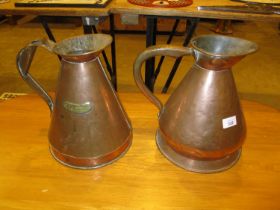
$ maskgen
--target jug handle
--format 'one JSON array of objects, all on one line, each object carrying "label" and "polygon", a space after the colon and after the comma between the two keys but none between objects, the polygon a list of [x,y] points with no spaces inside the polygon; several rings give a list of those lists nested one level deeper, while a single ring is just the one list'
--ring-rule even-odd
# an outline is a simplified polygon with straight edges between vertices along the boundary
[{"label": "jug handle", "polygon": [[134,63],[134,78],[136,83],[139,88],[148,99],[161,111],[161,110],[163,106],[161,101],[148,89],[143,80],[141,73],[141,69],[143,62],[150,58],[151,58],[158,55],[163,56],[168,56],[177,58],[180,57],[187,55],[191,55],[194,53],[193,52],[192,48],[170,45],[159,45],[155,46],[152,46],[147,48],[146,50],[139,54]]},{"label": "jug handle", "polygon": [[44,100],[47,104],[51,112],[53,111],[53,100],[37,81],[33,78],[29,72],[30,67],[35,53],[38,46],[41,46],[45,48],[49,51],[52,52],[53,48],[55,45],[55,43],[51,41],[46,39],[41,39],[43,40],[37,40],[32,42],[25,47],[21,49],[17,55],[16,60],[17,70],[18,68],[19,73],[23,79],[27,82],[29,86],[35,90]]}]

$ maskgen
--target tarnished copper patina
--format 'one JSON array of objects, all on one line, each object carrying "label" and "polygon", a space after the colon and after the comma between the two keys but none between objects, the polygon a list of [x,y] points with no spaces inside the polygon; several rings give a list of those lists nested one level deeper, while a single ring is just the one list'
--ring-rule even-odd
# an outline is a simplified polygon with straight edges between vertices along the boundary
[{"label": "tarnished copper patina", "polygon": [[[237,162],[241,152],[241,148],[245,138],[246,129],[245,122],[231,69],[231,67],[247,55],[256,51],[257,47],[255,43],[242,39],[230,37],[214,35],[207,35],[194,38],[191,42],[192,48],[179,47],[170,45],[154,46],[147,49],[138,56],[134,65],[134,75],[136,83],[147,98],[159,108],[159,126],[156,136],[157,144],[161,152],[170,160],[177,165],[191,171],[206,173],[217,172],[229,168]],[[195,59],[195,63],[176,89],[171,95],[164,106],[144,84],[140,70],[143,62],[147,59],[157,55],[170,56],[177,58],[186,55],[193,55]]]},{"label": "tarnished copper patina", "polygon": [[[51,111],[51,122],[49,132],[49,140],[51,152],[55,159],[64,164],[72,167],[85,169],[90,168],[97,168],[110,163],[123,155],[128,149],[131,144],[132,136],[132,128],[129,120],[102,66],[98,56],[103,49],[110,44],[112,40],[111,36],[102,34],[96,34],[94,35],[85,35],[64,40],[57,44],[49,40],[41,40],[35,41],[28,45],[19,52],[17,58],[17,67],[23,79],[42,96],[47,103]],[[29,73],[29,68],[31,64],[35,51],[38,46],[42,46],[61,57],[61,70],[59,76],[54,102],[42,87],[33,78]]]}]

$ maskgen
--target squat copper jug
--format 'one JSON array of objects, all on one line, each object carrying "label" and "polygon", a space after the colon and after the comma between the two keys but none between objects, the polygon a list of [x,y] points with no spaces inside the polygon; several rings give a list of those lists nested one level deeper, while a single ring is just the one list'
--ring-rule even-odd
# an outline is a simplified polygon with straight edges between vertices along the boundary
[{"label": "squat copper jug", "polygon": [[[231,68],[236,63],[247,55],[256,51],[257,47],[255,43],[242,39],[223,36],[211,35],[205,35],[193,39],[191,42],[191,48],[179,47],[169,45],[153,46],[147,49],[138,56],[134,64],[134,75],[136,83],[147,98],[159,108],[159,127],[156,134],[156,139],[158,147],[162,154],[172,162],[181,167],[194,172],[207,173],[222,171],[231,167],[238,161],[245,136],[245,122],[241,108],[239,99]],[[144,85],[141,73],[141,66],[144,61],[156,55],[178,57],[186,55],[193,55],[195,63],[169,98],[164,106],[154,94]]]},{"label": "squat copper jug", "polygon": [[[17,61],[17,67],[22,78],[45,100],[49,107],[51,112],[51,122],[49,130],[49,139],[50,151],[54,158],[63,164],[71,167],[84,169],[91,168],[97,168],[110,163],[122,156],[128,149],[131,143],[132,137],[132,128],[129,120],[103,68],[98,56],[103,49],[110,44],[112,40],[111,36],[103,34],[97,34],[93,35],[84,35],[64,40],[57,44],[49,40],[40,40],[34,41],[18,52]],[[58,79],[54,102],[44,89],[33,78],[30,74],[29,70],[35,51],[38,46],[42,46],[51,52],[61,57],[61,68]]]}]

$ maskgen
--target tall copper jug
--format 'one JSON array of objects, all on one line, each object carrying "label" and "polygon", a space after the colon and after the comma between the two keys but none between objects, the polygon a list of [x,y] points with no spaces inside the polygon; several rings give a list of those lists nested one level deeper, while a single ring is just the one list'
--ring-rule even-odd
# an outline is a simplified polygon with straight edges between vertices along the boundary
[{"label": "tall copper jug", "polygon": [[[49,137],[50,151],[54,158],[65,165],[72,167],[85,169],[90,168],[97,168],[110,163],[122,156],[128,149],[131,144],[132,136],[132,128],[126,113],[121,104],[103,68],[98,56],[101,51],[110,44],[112,40],[111,36],[103,34],[97,34],[93,35],[84,35],[64,40],[57,44],[49,40],[37,40],[29,44],[18,53],[17,60],[17,66],[20,74],[25,81],[45,100],[49,107],[51,112],[51,122],[49,130]],[[33,78],[30,74],[29,70],[35,51],[38,46],[42,46],[51,52],[61,57],[61,68],[58,79],[54,102],[44,89]]]},{"label": "tall copper jug", "polygon": [[[179,47],[169,45],[153,46],[147,49],[138,56],[134,64],[134,75],[136,83],[140,89],[150,101],[158,107],[159,111],[159,127],[156,134],[156,139],[158,147],[162,154],[172,162],[181,167],[194,172],[208,173],[221,171],[231,167],[238,161],[245,136],[245,124],[236,87],[232,73],[231,67],[247,55],[256,51],[257,47],[255,43],[242,39],[223,36],[211,35],[205,35],[193,39],[191,42],[191,48]],[[178,57],[186,55],[193,55],[195,63],[171,95],[167,102],[163,105],[157,97],[144,85],[141,73],[141,66],[144,61],[156,55]]]}]

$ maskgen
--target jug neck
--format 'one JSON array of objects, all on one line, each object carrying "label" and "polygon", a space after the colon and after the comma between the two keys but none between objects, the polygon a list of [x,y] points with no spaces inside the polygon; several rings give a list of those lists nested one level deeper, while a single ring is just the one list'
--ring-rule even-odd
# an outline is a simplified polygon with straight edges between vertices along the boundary
[{"label": "jug neck", "polygon": [[233,65],[240,61],[241,59],[245,57],[245,55],[230,57],[232,56],[219,56],[207,54],[203,52],[197,51],[199,50],[194,49],[194,55],[195,61],[198,66],[203,68],[206,69],[218,71],[222,70],[231,69]]},{"label": "jug neck", "polygon": [[90,62],[97,59],[98,58],[98,54],[91,54],[85,55],[86,54],[82,55],[76,55],[78,56],[70,55],[71,56],[65,55],[60,55],[62,59],[60,60],[62,61],[70,63],[81,63]]}]

